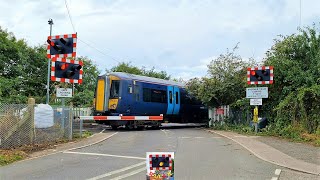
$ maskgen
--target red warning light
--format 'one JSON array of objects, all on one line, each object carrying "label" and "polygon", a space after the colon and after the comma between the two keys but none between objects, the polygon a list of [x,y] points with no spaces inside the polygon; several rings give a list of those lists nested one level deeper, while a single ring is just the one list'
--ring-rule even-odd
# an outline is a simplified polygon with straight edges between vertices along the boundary
[{"label": "red warning light", "polygon": [[65,70],[66,68],[66,64],[62,64],[60,68],[62,69],[60,70]]},{"label": "red warning light", "polygon": [[256,72],[254,71],[252,71],[250,72],[252,76],[255,76],[256,74]]}]

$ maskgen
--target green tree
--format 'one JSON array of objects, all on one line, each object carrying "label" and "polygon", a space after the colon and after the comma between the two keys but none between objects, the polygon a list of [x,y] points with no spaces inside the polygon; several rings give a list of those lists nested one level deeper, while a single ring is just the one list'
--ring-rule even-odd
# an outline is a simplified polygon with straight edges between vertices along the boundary
[{"label": "green tree", "polygon": [[247,67],[248,67],[254,63],[253,59],[250,59],[250,62],[243,61],[241,57],[235,53],[235,52],[238,47],[238,45],[232,49],[232,51],[227,50],[226,54],[221,54],[217,59],[212,60],[208,66],[208,77],[199,78],[191,79],[187,84],[187,88],[190,93],[208,105],[215,107],[221,105],[227,105],[235,103],[238,100],[244,98],[245,94],[246,80],[246,75],[245,77]]},{"label": "green tree", "polygon": [[45,78],[47,73],[46,68],[46,64],[47,62],[44,48],[40,47],[28,47],[24,40],[17,40],[13,34],[6,31],[0,28],[0,86],[0,102],[13,103],[26,103],[28,97],[32,97],[36,98],[36,102],[39,103],[43,101],[43,97],[45,93]]},{"label": "green tree", "polygon": [[156,72],[154,66],[152,69],[148,70],[144,67],[140,68],[136,66],[130,64],[132,63],[129,62],[122,62],[115,66],[110,69],[106,69],[106,71],[107,73],[112,72],[122,72],[139,75],[152,77],[169,80],[170,79],[170,75],[169,75],[164,71]]},{"label": "green tree", "polygon": [[286,36],[280,36],[280,39],[275,40],[275,43],[267,53],[265,64],[274,66],[274,85],[270,86],[270,98],[267,100],[264,108],[271,112],[273,111],[272,116],[275,122],[276,128],[280,133],[286,127],[299,124],[308,130],[309,133],[315,132],[318,127],[319,129],[320,119],[319,106],[313,102],[319,102],[320,68],[320,37],[319,26],[313,23],[313,26],[303,29],[299,29],[299,33]]}]

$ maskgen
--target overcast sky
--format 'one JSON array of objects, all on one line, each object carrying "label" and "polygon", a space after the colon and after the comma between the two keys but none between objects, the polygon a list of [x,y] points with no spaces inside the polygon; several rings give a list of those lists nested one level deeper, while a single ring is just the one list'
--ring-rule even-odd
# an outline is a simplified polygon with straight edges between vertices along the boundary
[{"label": "overcast sky", "polygon": [[[245,58],[252,57],[259,61],[264,57],[264,53],[272,46],[273,40],[280,34],[288,35],[297,32],[300,16],[300,0],[160,0],[67,0],[75,30],[78,34],[78,42],[77,55],[87,56],[95,62],[102,72],[118,63],[117,61],[131,61],[133,65],[150,68],[154,66],[158,70],[164,70],[174,77],[179,77],[187,79],[206,75],[207,69],[206,65],[214,58],[225,52],[227,48],[232,48],[240,41],[238,54]],[[68,14],[64,0],[0,0],[0,26],[15,34],[19,38],[23,38],[31,45],[44,44],[49,34],[48,18],[52,18],[54,22],[53,35],[74,33]],[[307,26],[320,21],[320,0],[301,0],[301,26]],[[87,46],[84,42],[94,47]]]}]

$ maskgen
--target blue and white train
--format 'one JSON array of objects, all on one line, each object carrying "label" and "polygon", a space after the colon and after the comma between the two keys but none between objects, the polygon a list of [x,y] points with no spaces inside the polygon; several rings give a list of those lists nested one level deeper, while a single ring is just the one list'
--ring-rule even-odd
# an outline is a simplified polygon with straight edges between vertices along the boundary
[{"label": "blue and white train", "polygon": [[[95,94],[94,107],[94,116],[118,116],[121,114],[124,116],[158,116],[163,113],[164,121],[176,123],[202,123],[208,121],[208,112],[207,107],[193,97],[189,96],[185,89],[183,84],[178,82],[130,74],[121,72],[113,72],[98,77]],[[160,126],[160,121],[126,121],[120,120],[118,121],[98,121],[112,126],[113,129],[124,125],[128,128],[131,128],[148,125],[156,127]]]}]

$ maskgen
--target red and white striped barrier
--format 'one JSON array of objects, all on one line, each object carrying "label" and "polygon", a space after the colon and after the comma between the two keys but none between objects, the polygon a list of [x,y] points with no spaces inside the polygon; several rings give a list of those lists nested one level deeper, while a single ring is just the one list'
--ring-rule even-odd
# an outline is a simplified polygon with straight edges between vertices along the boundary
[{"label": "red and white striped barrier", "polygon": [[79,119],[84,120],[144,120],[157,121],[161,121],[163,120],[163,116],[162,114],[159,116],[121,116],[123,115],[117,116],[79,116]]}]

